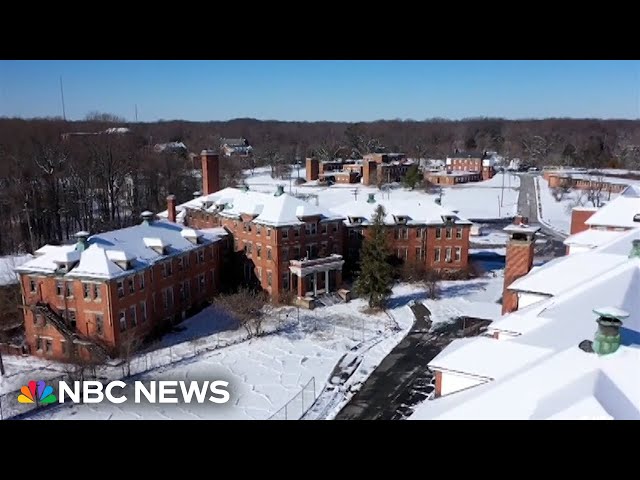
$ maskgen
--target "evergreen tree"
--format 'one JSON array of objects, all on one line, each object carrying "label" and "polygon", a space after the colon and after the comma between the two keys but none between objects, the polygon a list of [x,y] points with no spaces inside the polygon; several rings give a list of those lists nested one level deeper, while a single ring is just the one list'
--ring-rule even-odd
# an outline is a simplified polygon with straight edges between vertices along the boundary
[{"label": "evergreen tree", "polygon": [[417,164],[413,164],[408,170],[404,178],[404,183],[406,187],[412,190],[414,189],[416,185],[420,184],[422,180],[422,176]]},{"label": "evergreen tree", "polygon": [[391,265],[388,261],[389,257],[384,220],[386,214],[383,206],[379,204],[372,218],[372,224],[368,230],[368,234],[365,238],[361,252],[359,277],[356,281],[355,290],[357,294],[368,298],[369,306],[373,308],[382,308],[391,294],[391,287],[393,279],[393,270]]}]

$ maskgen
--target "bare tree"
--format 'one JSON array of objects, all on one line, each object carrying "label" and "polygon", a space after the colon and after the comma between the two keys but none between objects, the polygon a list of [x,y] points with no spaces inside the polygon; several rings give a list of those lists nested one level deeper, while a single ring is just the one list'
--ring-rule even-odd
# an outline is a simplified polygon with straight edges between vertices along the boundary
[{"label": "bare tree", "polygon": [[266,293],[262,291],[258,292],[245,288],[240,288],[237,292],[229,294],[221,295],[213,302],[221,308],[229,313],[246,331],[249,337],[259,336],[262,335],[264,322],[270,311],[267,304],[267,297]]},{"label": "bare tree", "polygon": [[602,199],[604,187],[606,183],[604,178],[605,177],[601,175],[589,176],[589,182],[587,190],[587,200],[592,203],[593,207],[598,208],[602,205]]}]

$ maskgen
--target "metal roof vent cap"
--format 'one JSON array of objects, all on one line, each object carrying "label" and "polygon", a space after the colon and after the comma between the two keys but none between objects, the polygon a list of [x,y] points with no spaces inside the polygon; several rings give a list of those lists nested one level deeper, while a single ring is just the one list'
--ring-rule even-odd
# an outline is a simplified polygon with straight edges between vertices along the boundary
[{"label": "metal roof vent cap", "polygon": [[632,241],[632,248],[629,254],[629,258],[640,258],[640,239],[636,239]]},{"label": "metal roof vent cap", "polygon": [[375,194],[373,193],[369,193],[368,196],[367,203],[374,203],[376,202],[375,198]]},{"label": "metal roof vent cap", "polygon": [[153,221],[154,216],[155,216],[153,212],[147,210],[142,212],[141,215],[143,222],[144,225],[150,225]]},{"label": "metal roof vent cap", "polygon": [[277,197],[284,194],[284,186],[282,185],[277,185],[277,188],[275,194],[273,195]]},{"label": "metal roof vent cap", "polygon": [[600,355],[604,355],[614,353],[619,347],[621,342],[620,327],[622,326],[623,320],[629,317],[629,313],[616,307],[604,307],[592,310],[598,317],[596,321],[598,326],[593,343],[593,351]]},{"label": "metal roof vent cap", "polygon": [[89,245],[88,242],[89,232],[85,231],[80,231],[75,234],[76,239],[78,240],[75,248],[76,250],[81,252],[87,249]]}]

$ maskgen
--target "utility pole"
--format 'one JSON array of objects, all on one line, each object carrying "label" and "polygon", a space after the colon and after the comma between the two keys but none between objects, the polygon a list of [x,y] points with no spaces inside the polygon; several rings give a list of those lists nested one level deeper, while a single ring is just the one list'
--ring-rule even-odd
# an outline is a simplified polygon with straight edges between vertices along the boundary
[{"label": "utility pole", "polygon": [[500,202],[501,206],[503,206],[503,202],[504,186],[504,182],[505,174],[506,173],[502,172],[502,180],[501,193],[501,197]]},{"label": "utility pole", "polygon": [[66,122],[66,116],[65,105],[63,89],[62,77],[60,75],[60,82],[61,98],[62,104],[63,118]]},{"label": "utility pole", "polygon": [[137,124],[138,121],[138,115],[137,104],[135,104],[135,120]]}]

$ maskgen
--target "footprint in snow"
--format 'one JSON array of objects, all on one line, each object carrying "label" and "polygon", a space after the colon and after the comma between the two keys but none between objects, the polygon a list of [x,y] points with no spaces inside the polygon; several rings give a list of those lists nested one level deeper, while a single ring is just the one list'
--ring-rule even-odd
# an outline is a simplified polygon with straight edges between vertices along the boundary
[{"label": "footprint in snow", "polygon": [[306,357],[305,355],[301,360],[301,364],[304,364],[308,359],[307,355]]}]

